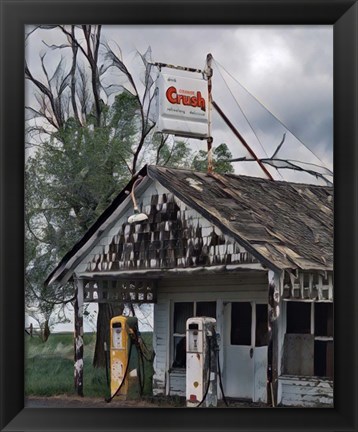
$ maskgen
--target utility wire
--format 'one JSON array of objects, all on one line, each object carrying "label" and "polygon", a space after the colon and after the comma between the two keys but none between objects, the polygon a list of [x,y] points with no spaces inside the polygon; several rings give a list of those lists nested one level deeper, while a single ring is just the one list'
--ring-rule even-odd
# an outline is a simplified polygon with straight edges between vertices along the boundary
[{"label": "utility wire", "polygon": [[[268,155],[256,132],[245,113],[243,109],[235,97],[228,84],[221,72],[219,67],[217,68],[224,82],[228,89],[236,104],[240,110],[250,127],[259,143],[265,154],[268,159]],[[285,179],[284,178],[277,167],[276,168],[277,172],[281,178],[281,179]],[[216,65],[218,65],[215,59],[213,59]]]},{"label": "utility wire", "polygon": [[[219,67],[218,70],[226,86],[234,100],[236,104],[240,110],[250,127],[259,143],[264,152],[266,156],[267,158],[268,156],[268,155],[261,142],[253,127],[248,119],[241,106],[235,97],[228,84],[221,72]],[[213,59],[216,65],[217,63],[215,59],[214,59]]]},{"label": "utility wire", "polygon": [[262,103],[251,93],[229,72],[227,71],[225,67],[218,62],[218,61],[214,60],[216,64],[220,66],[224,71],[250,95],[255,100],[275,119],[295,137],[304,147],[308,150],[321,162],[323,166],[327,168],[326,164],[314,153],[312,149],[311,149],[305,144],[278,118]]}]

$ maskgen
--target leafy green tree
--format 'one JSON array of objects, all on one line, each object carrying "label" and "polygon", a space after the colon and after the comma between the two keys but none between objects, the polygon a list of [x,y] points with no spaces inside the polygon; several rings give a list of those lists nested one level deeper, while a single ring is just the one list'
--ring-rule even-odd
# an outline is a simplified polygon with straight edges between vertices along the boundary
[{"label": "leafy green tree", "polygon": [[[35,27],[28,37],[36,30],[56,32],[64,38],[58,45],[46,45],[46,50],[39,59],[42,75],[35,75],[26,63],[25,70],[29,93],[33,95],[26,107],[26,144],[28,151],[25,171],[26,187],[25,243],[26,251],[26,306],[29,313],[34,314],[34,310],[38,311],[36,318],[48,334],[52,322],[66,320],[64,310],[67,303],[73,302],[74,289],[72,285],[45,287],[43,283],[51,271],[61,259],[85,233],[144,162],[175,167],[191,167],[196,170],[207,171],[206,152],[201,151],[196,155],[190,150],[188,142],[164,135],[153,134],[154,122],[152,116],[154,92],[154,72],[150,61],[151,51],[139,56],[143,71],[141,84],[137,82],[121,58],[120,52],[101,40],[101,26],[75,26],[51,25]],[[105,304],[100,303],[97,324],[97,340],[94,361],[94,366],[103,366],[105,362],[103,343],[108,334],[109,319],[123,310],[123,305]],[[217,172],[234,172],[231,164],[226,160],[232,157],[226,145],[222,144],[214,150],[214,167]],[[68,55],[54,64],[47,62],[47,55],[53,50],[67,50]]]},{"label": "leafy green tree", "polygon": [[[214,171],[222,174],[229,173],[234,173],[234,169],[230,161],[232,159],[232,155],[225,143],[221,143],[218,147],[214,148],[213,153],[213,161]],[[193,170],[205,172],[207,169],[207,160],[208,160],[206,151],[200,150],[195,156],[193,160],[192,166]]]},{"label": "leafy green tree", "polygon": [[[158,163],[177,164],[184,160],[189,150],[184,142],[177,143],[165,137],[152,139],[154,123],[151,117],[152,102],[154,95],[150,49],[140,57],[144,71],[143,83],[139,86],[121,59],[120,50],[115,50],[101,40],[101,26],[51,26],[36,26],[27,38],[35,31],[47,29],[65,37],[58,45],[46,45],[47,51],[39,57],[39,63],[43,72],[41,76],[35,75],[26,63],[25,71],[29,92],[33,95],[26,107],[27,128],[26,141],[28,152],[26,164],[26,301],[28,310],[37,309],[48,325],[52,316],[59,313],[58,309],[73,301],[74,289],[69,283],[64,287],[44,287],[43,282],[62,257],[83,235],[137,170],[141,163],[148,162],[151,155]],[[119,312],[114,304],[99,304],[97,327],[97,341],[94,362],[96,366],[104,366],[103,338],[108,332],[109,318]],[[53,50],[67,50],[68,55],[53,65],[46,62],[47,54]],[[140,94],[138,87],[145,88]]]}]

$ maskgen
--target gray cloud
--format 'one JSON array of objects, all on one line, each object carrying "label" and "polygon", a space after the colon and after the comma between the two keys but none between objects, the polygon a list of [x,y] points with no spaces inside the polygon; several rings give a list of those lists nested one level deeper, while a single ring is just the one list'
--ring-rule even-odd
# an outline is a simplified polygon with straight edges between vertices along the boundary
[{"label": "gray cloud", "polygon": [[[109,41],[114,41],[120,46],[124,60],[129,68],[134,67],[138,64],[137,51],[144,52],[150,44],[153,54],[153,59],[157,61],[203,68],[205,63],[206,54],[211,52],[214,58],[281,120],[295,134],[332,168],[333,126],[333,26],[104,26],[103,35]],[[261,129],[262,141],[269,143],[266,152],[270,153],[281,140],[282,132],[272,119],[241,91],[232,79],[225,75],[239,102],[247,111],[253,124]],[[251,145],[258,153],[263,152],[239,111],[217,70],[214,70],[213,96],[242,133],[246,133]],[[64,38],[56,31],[41,31],[29,38],[26,54],[30,66],[39,72],[38,54],[44,47],[41,41],[44,37],[48,43],[62,43]],[[235,156],[244,153],[237,141],[221,121],[214,116],[214,143],[226,142]],[[293,155],[299,142],[291,141]],[[59,52],[51,54],[52,58],[61,56]],[[297,149],[297,154],[304,155],[305,151]],[[194,145],[198,147],[204,145],[200,142]]]}]

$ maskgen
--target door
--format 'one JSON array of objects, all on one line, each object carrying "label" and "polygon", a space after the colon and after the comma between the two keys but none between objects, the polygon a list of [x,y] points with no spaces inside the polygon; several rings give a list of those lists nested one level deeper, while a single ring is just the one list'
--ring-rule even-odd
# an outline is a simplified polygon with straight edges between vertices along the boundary
[{"label": "door", "polygon": [[267,305],[253,302],[229,302],[224,307],[224,338],[223,342],[224,354],[224,368],[223,373],[224,391],[226,396],[245,399],[253,401],[266,401],[266,379],[267,357]]},{"label": "door", "polygon": [[255,342],[253,350],[254,370],[254,396],[253,401],[258,402],[267,402],[267,363],[268,341],[268,325],[267,304],[256,304],[253,305],[253,309],[255,314],[254,320],[255,330]]}]

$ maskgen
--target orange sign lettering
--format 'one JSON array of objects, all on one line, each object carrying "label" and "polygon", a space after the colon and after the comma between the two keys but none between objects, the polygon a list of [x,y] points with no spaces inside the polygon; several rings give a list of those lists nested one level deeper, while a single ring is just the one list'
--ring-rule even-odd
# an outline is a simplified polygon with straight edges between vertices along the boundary
[{"label": "orange sign lettering", "polygon": [[[173,86],[172,86],[168,88],[166,92],[166,96],[169,102],[173,104],[181,104],[186,106],[199,107],[200,107],[201,110],[205,111],[206,109],[205,104],[205,100],[202,96],[200,91],[196,92],[196,95],[197,96],[191,96],[179,94],[177,93],[177,89]],[[191,93],[195,94],[194,92],[189,92]],[[186,93],[190,93],[186,91],[185,91]]]}]

